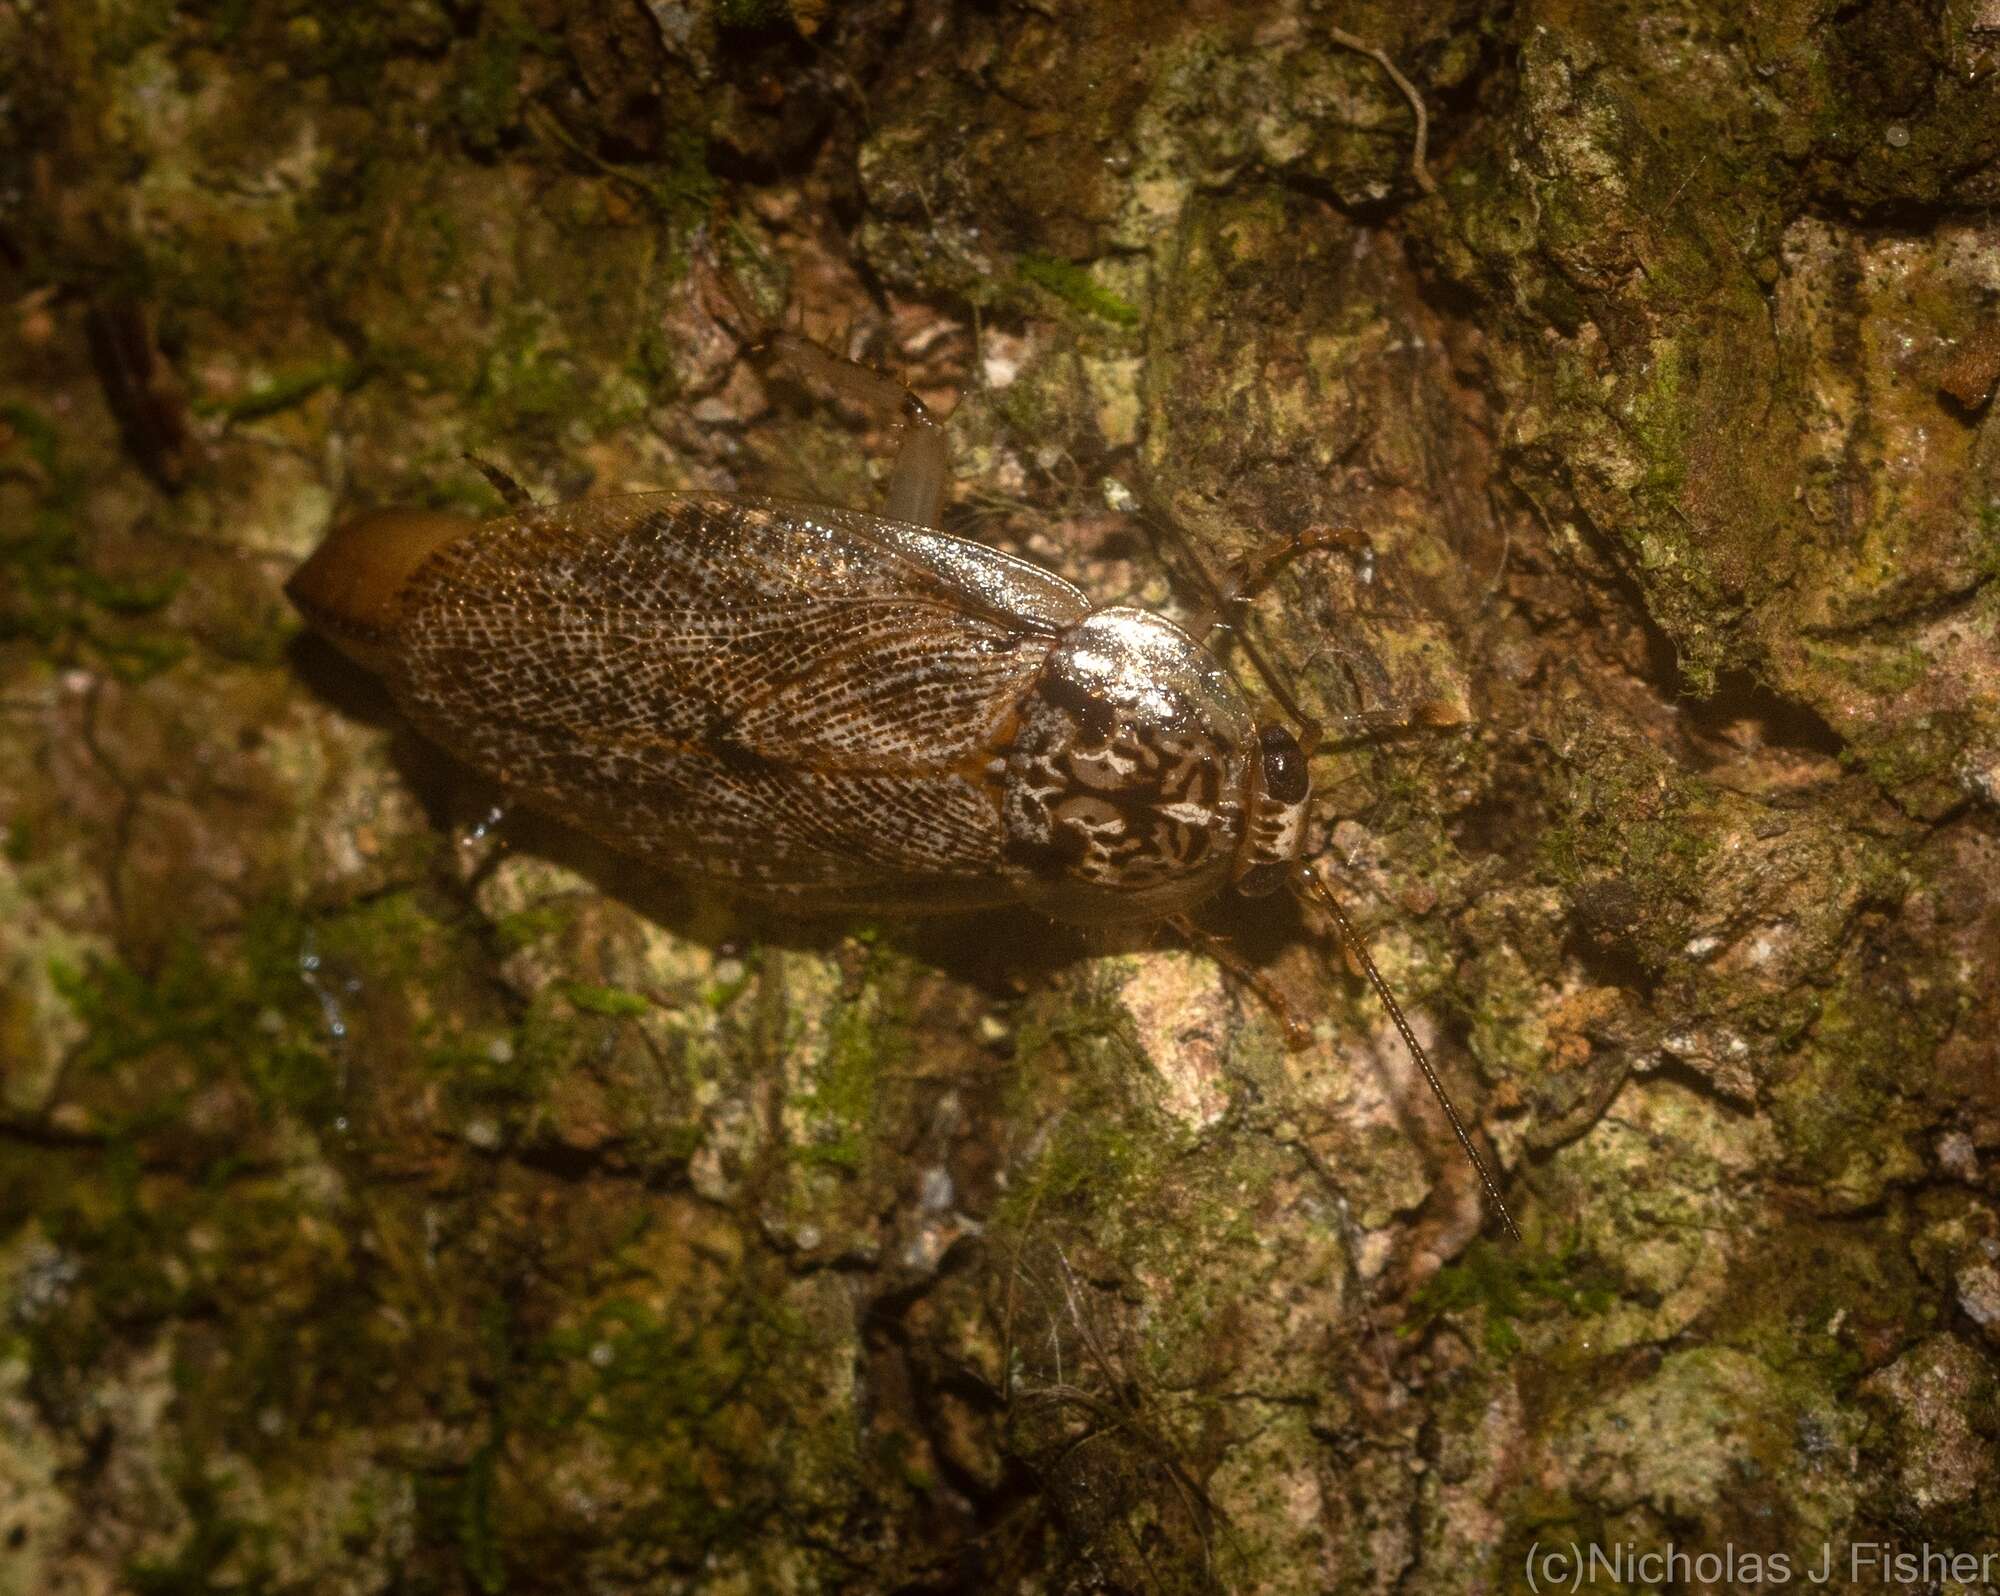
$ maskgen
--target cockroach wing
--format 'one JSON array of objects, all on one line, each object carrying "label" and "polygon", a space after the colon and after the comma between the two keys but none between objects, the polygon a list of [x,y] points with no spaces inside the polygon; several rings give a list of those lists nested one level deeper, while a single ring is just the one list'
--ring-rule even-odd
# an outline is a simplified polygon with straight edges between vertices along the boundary
[{"label": "cockroach wing", "polygon": [[429,557],[402,593],[391,687],[421,729],[529,802],[644,860],[803,907],[960,908],[1008,900],[1001,869],[1000,756],[1017,710],[1057,638],[1089,611],[1082,593],[1044,570],[971,542],[854,512],[768,500],[704,495],[650,494],[538,508],[488,523]]}]

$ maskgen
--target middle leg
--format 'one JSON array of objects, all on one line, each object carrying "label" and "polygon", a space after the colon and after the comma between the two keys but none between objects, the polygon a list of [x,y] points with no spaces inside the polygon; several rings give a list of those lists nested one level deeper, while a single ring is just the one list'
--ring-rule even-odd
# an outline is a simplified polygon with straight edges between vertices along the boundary
[{"label": "middle leg", "polygon": [[1253,991],[1271,1013],[1284,1034],[1287,1050],[1300,1051],[1312,1045],[1311,1027],[1270,979],[1241,955],[1221,936],[1197,924],[1185,915],[1174,915],[1165,922],[1170,928],[1192,946],[1208,955],[1228,975]]}]

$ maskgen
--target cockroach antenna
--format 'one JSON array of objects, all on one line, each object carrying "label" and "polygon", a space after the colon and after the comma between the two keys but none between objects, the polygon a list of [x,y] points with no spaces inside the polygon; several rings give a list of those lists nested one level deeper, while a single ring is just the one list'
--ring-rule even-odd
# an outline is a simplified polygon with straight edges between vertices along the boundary
[{"label": "cockroach antenna", "polygon": [[[1188,634],[1203,641],[1234,612],[1270,584],[1291,561],[1308,552],[1338,548],[1358,556],[1374,552],[1364,532],[1349,526],[1315,525],[1269,540],[1229,563],[1221,579],[1213,573],[1184,528],[1148,492],[1137,495],[1148,522],[1168,535],[1206,603],[1187,623]],[[1287,880],[1296,897],[1319,906],[1331,919],[1345,948],[1377,994],[1422,1073],[1490,1203],[1511,1238],[1520,1241],[1520,1233],[1470,1135],[1395,996],[1325,877],[1310,863],[1298,857]],[[1297,753],[1308,758],[1321,747],[1323,726],[1304,712],[1293,693],[1247,634],[1238,632],[1236,641],[1271,695],[1294,726]],[[1249,984],[1277,1014],[1295,1047],[1306,1032],[1272,984],[1211,946],[1211,951]],[[1410,725],[1413,719],[1397,710],[1366,710],[1341,717],[1340,724],[1360,728]],[[1207,941],[1185,923],[1175,925],[1192,940]]]},{"label": "cockroach antenna", "polygon": [[1492,1206],[1510,1237],[1520,1242],[1521,1234],[1427,1054],[1353,924],[1323,875],[1311,864],[1301,861],[1292,875],[1293,891],[1303,900],[1317,904],[1332,921],[1348,954],[1353,958],[1387,1010],[1403,1042],[1423,1074],[1466,1158],[1474,1169],[1488,1203]]}]

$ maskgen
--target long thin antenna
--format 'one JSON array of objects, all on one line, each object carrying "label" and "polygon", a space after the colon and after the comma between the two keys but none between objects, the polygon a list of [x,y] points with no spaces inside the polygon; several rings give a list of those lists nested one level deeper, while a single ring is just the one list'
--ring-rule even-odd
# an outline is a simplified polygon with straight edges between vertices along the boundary
[{"label": "long thin antenna", "polygon": [[1332,919],[1348,952],[1355,958],[1390,1015],[1405,1044],[1422,1071],[1464,1153],[1476,1173],[1488,1201],[1499,1216],[1509,1236],[1520,1242],[1521,1234],[1421,1044],[1408,1023],[1399,1004],[1371,958],[1358,933],[1324,877],[1311,865],[1302,861],[1295,866],[1293,885],[1296,892],[1317,902]]}]

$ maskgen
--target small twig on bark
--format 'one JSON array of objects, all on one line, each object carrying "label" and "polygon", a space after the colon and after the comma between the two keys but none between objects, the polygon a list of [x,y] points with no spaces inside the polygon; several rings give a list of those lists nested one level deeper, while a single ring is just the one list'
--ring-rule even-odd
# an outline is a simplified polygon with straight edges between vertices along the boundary
[{"label": "small twig on bark", "polygon": [[1328,29],[1328,35],[1335,44],[1366,56],[1377,63],[1411,105],[1415,121],[1415,136],[1411,159],[1411,172],[1418,186],[1426,195],[1436,195],[1440,190],[1427,165],[1428,115],[1422,98],[1415,86],[1403,73],[1385,51],[1338,27]]}]

